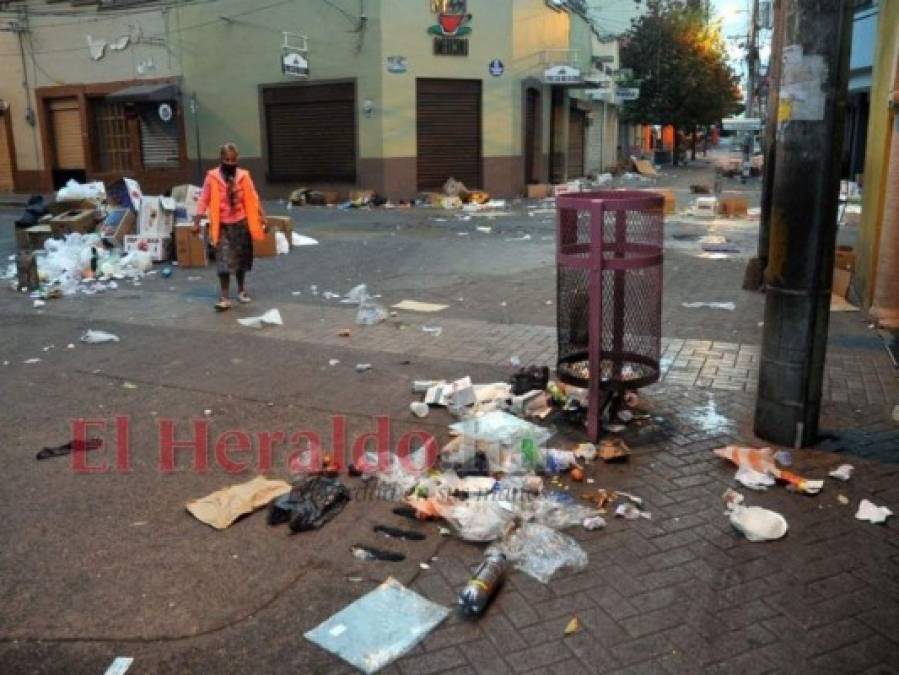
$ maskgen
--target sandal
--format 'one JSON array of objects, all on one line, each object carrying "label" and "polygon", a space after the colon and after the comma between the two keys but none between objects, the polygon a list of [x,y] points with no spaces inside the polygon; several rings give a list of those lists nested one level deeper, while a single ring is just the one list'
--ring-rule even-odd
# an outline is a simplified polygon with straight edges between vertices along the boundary
[{"label": "sandal", "polygon": [[221,312],[231,309],[231,302],[225,298],[221,298],[214,306],[215,310]]},{"label": "sandal", "polygon": [[252,302],[252,298],[246,292],[242,292],[238,294],[238,301],[243,304],[247,304]]}]

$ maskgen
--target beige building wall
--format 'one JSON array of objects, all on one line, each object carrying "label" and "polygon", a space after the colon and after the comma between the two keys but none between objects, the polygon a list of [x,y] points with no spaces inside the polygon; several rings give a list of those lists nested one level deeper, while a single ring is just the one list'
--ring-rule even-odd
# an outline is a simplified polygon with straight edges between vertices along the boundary
[{"label": "beige building wall", "polygon": [[[199,120],[202,158],[215,162],[221,142],[231,140],[239,145],[244,162],[261,177],[265,172],[261,89],[263,85],[303,83],[307,80],[281,74],[281,49],[284,31],[307,36],[310,82],[337,80],[354,80],[356,84],[357,124],[357,146],[360,159],[382,156],[380,115],[368,117],[359,110],[364,100],[380,101],[382,71],[380,67],[382,23],[378,2],[364,2],[366,20],[361,20],[359,0],[335,0],[331,3],[297,1],[253,11],[245,0],[218,0],[212,20],[208,4],[185,5],[175,10],[176,48],[182,57],[186,96],[195,96],[199,105]],[[215,20],[215,16],[232,17],[229,21]],[[193,140],[189,151],[195,155]]]},{"label": "beige building wall", "polygon": [[[171,48],[170,16],[153,7],[138,14],[121,15],[114,12],[98,12],[95,7],[78,10],[68,5],[63,6],[72,16],[39,16],[51,9],[59,10],[62,5],[41,0],[31,0],[11,7],[19,10],[19,17],[14,20],[23,32],[0,32],[0,98],[9,104],[8,118],[11,122],[17,169],[16,183],[18,191],[36,191],[40,189],[40,170],[44,168],[43,147],[39,126],[41,112],[34,92],[37,88],[172,77],[179,73],[178,55]],[[92,58],[90,44],[107,43],[101,58]],[[29,108],[35,111],[34,124],[28,122],[26,115]],[[126,42],[121,49],[111,49],[110,44],[120,41]],[[23,80],[28,82],[28,94],[22,84]]]},{"label": "beige building wall", "polygon": [[[482,129],[483,187],[498,194],[519,193],[524,188],[524,102],[528,86],[541,92],[540,158],[542,180],[548,179],[551,128],[555,130],[555,149],[564,156],[567,146],[569,98],[585,98],[581,91],[543,85],[543,71],[566,50],[577,50],[581,71],[589,71],[594,39],[586,22],[572,13],[552,11],[543,0],[469,0],[470,26],[468,57],[435,56],[428,28],[438,22],[427,0],[332,0],[326,3],[302,0],[260,7],[243,0],[218,0],[215,4],[149,5],[139,11],[115,12],[86,7],[72,17],[33,16],[34,11],[62,5],[38,0],[29,3],[28,32],[23,34],[24,71],[16,33],[0,32],[0,97],[8,102],[20,182],[28,190],[46,163],[39,125],[28,126],[24,112],[38,104],[34,88],[176,78],[182,88],[184,139],[193,174],[200,140],[200,163],[205,167],[217,160],[218,147],[227,139],[239,144],[243,160],[265,184],[266,158],[262,86],[343,81],[356,82],[357,184],[384,192],[401,184],[407,197],[414,191],[416,144],[416,78],[476,79],[482,81]],[[309,81],[282,75],[280,61],[284,31],[308,36]],[[387,71],[387,56],[405,56],[408,72],[396,75]],[[101,59],[91,59],[89,42],[108,44]],[[496,58],[506,66],[502,76],[491,76],[487,66]],[[601,128],[602,147],[593,144],[597,152],[609,152],[607,129]],[[275,195],[297,186],[273,185]],[[373,107],[368,115],[361,109],[367,100]],[[126,37],[120,50],[109,46]],[[595,113],[588,132],[595,135]],[[30,94],[20,84],[27,77]]]}]

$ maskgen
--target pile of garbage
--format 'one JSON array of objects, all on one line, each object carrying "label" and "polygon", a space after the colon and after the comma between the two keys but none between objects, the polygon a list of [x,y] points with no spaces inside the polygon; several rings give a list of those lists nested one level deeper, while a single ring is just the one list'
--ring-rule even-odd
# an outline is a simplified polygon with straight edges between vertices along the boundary
[{"label": "pile of garbage", "polygon": [[[5,280],[14,279],[13,290],[30,292],[35,299],[43,300],[82,293],[90,295],[116,289],[119,281],[128,279],[138,284],[141,276],[152,273],[153,263],[173,261],[180,267],[206,267],[211,248],[205,233],[207,223],[202,220],[199,233],[193,231],[201,189],[190,184],[171,187],[170,196],[146,196],[137,182],[129,178],[122,178],[107,185],[101,182],[81,184],[71,180],[57,193],[53,202],[47,203],[39,196],[30,198],[22,215],[15,223],[15,237],[19,253],[0,275]],[[291,247],[318,243],[294,233],[290,217],[269,216],[266,240],[254,242],[254,255],[261,258],[290,252]],[[171,267],[164,267],[162,276],[171,275]]]}]

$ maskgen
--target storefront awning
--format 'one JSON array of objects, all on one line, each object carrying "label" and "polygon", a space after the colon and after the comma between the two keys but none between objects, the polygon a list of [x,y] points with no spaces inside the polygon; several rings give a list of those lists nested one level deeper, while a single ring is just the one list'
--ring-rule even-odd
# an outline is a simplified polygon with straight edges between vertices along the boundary
[{"label": "storefront awning", "polygon": [[177,85],[172,83],[155,83],[151,84],[145,84],[133,85],[114,92],[106,96],[106,100],[113,103],[140,102],[157,102],[170,101],[179,98],[179,89]]}]

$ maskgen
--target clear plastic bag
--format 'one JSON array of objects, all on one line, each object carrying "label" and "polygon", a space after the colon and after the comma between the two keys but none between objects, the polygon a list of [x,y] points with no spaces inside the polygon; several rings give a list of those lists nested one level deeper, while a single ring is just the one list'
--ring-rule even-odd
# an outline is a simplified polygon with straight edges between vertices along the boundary
[{"label": "clear plastic bag", "polygon": [[360,303],[356,316],[355,323],[361,326],[369,326],[374,325],[383,321],[388,317],[388,313],[386,309],[372,300],[371,298],[367,297]]},{"label": "clear plastic bag", "polygon": [[582,525],[584,520],[599,515],[599,511],[584,506],[571,501],[561,501],[550,496],[540,496],[525,505],[523,515],[527,520],[559,530]]},{"label": "clear plastic bag", "polygon": [[513,532],[498,544],[491,547],[488,551],[494,550],[505,555],[514,565],[519,570],[546,584],[559,569],[568,568],[577,571],[585,569],[588,563],[588,556],[574,539],[545,525],[537,523],[525,523],[522,527]]},{"label": "clear plastic bag", "polygon": [[347,304],[358,304],[369,298],[369,296],[366,284],[359,284],[353,288],[346,294],[341,302]]},{"label": "clear plastic bag", "polygon": [[391,577],[374,590],[354,602],[313,629],[304,634],[307,639],[343,659],[366,674],[376,672],[410,650],[427,635],[451,613],[449,609],[431,602],[403,586]]}]

